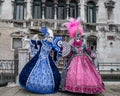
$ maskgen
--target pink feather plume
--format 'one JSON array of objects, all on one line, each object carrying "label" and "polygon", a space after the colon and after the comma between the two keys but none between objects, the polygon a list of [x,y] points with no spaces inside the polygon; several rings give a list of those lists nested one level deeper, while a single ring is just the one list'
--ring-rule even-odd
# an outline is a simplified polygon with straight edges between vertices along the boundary
[{"label": "pink feather plume", "polygon": [[64,23],[64,26],[66,26],[68,31],[69,31],[70,37],[74,38],[76,33],[76,32],[80,32],[81,35],[83,35],[83,29],[81,25],[80,20],[73,18],[72,19],[71,17],[70,22],[68,22]]}]

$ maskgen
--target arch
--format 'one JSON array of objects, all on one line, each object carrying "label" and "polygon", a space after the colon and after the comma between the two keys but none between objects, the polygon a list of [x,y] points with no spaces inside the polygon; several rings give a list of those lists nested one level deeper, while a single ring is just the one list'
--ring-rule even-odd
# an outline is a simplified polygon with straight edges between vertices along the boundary
[{"label": "arch", "polygon": [[19,2],[20,1],[20,2],[25,0],[14,0],[17,2]]},{"label": "arch", "polygon": [[81,1],[79,0],[69,0],[69,2],[74,2],[74,1],[78,3]]},{"label": "arch", "polygon": [[21,31],[17,30],[19,31],[13,32],[9,35],[12,37],[23,37],[25,35],[23,33],[25,32]]},{"label": "arch", "polygon": [[98,2],[98,0],[86,0],[86,4],[89,2],[93,2],[95,4],[99,3]]},{"label": "arch", "polygon": [[87,40],[87,45],[90,49],[92,45],[96,51],[97,47],[97,41],[98,37],[94,35],[90,35],[88,36],[86,42]]}]

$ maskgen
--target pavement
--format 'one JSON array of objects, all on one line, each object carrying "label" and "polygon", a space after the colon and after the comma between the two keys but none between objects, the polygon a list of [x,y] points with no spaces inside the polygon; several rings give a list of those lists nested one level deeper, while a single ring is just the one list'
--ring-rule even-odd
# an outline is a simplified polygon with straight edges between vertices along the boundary
[{"label": "pavement", "polygon": [[9,83],[8,85],[4,87],[0,87],[0,96],[120,96],[120,82],[104,82],[105,86],[105,92],[104,92],[101,94],[84,94],[76,93],[64,92],[58,91],[57,93],[51,94],[38,94],[32,93],[22,88],[18,85],[14,83]]}]

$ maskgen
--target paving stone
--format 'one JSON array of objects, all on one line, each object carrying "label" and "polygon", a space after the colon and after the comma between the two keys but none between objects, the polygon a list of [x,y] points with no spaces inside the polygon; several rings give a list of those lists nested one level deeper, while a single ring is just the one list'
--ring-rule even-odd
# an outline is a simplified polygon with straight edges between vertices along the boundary
[{"label": "paving stone", "polygon": [[10,88],[4,87],[0,87],[0,96],[1,96],[9,90],[10,90]]},{"label": "paving stone", "polygon": [[8,90],[1,95],[4,96],[15,96],[13,95],[17,94],[17,92],[22,88],[18,87],[7,87],[10,89]]},{"label": "paving stone", "polygon": [[105,92],[104,92],[101,94],[95,94],[97,95],[89,94],[84,94],[76,93],[68,92],[64,92],[60,91],[53,94],[38,94],[30,92],[19,86],[9,87],[0,87],[0,96],[120,96],[120,84],[116,85],[118,84],[114,85],[113,84],[111,85],[105,85]]}]

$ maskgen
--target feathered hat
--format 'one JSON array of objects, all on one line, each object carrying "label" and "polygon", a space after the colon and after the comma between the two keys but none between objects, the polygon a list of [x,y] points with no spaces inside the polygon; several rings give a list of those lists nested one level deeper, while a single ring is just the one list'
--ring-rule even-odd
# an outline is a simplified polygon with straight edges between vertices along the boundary
[{"label": "feathered hat", "polygon": [[50,36],[50,37],[54,37],[53,33],[51,29],[47,27],[41,27],[40,32],[42,32],[45,37]]},{"label": "feathered hat", "polygon": [[80,35],[83,35],[83,29],[81,25],[80,19],[78,18],[79,19],[71,18],[69,21],[69,22],[64,23],[63,26],[67,26],[66,27],[69,32],[70,37],[74,38],[76,33],[76,32],[80,32]]}]

